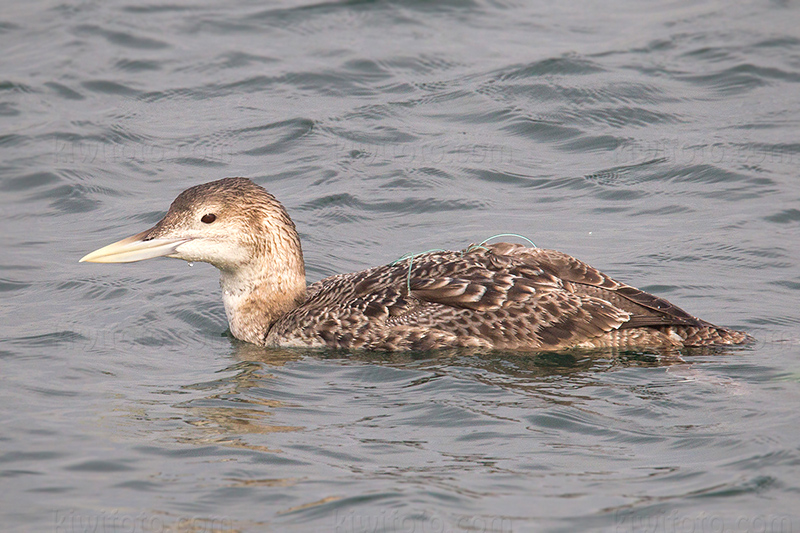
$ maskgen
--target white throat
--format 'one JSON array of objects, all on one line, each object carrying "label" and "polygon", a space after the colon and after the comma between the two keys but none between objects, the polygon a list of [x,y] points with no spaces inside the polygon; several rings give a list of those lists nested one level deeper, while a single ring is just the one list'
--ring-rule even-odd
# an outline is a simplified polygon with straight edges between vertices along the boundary
[{"label": "white throat", "polygon": [[256,271],[250,270],[233,272],[221,270],[220,283],[223,295],[223,301],[231,332],[237,338],[251,343],[264,345],[266,335],[273,323],[301,303],[305,299],[306,291],[304,271],[298,272],[286,269],[279,271],[267,267],[266,271]]}]

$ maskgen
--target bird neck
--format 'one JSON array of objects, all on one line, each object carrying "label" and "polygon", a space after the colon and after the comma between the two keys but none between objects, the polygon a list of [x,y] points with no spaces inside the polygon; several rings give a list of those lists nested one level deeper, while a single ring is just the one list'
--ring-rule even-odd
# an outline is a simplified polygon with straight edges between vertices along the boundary
[{"label": "bird neck", "polygon": [[259,258],[234,270],[221,270],[220,283],[223,293],[223,300],[231,332],[236,338],[255,344],[263,345],[267,333],[272,325],[285,314],[299,306],[306,298],[306,287],[304,263],[299,241],[296,232],[292,235],[277,236],[272,242],[266,242],[265,253]]}]

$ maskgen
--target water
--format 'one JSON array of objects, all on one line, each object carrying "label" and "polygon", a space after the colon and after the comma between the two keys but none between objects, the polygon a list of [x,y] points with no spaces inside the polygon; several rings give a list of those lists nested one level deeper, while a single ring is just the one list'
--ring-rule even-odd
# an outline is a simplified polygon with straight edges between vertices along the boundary
[{"label": "water", "polygon": [[[571,3],[499,2],[178,3],[84,1],[5,2],[0,19],[0,241],[0,317],[0,509],[4,531],[505,531],[799,531],[800,351],[800,203],[800,37],[796,2]],[[251,177],[283,200],[301,231],[310,280],[392,261],[408,252],[462,247],[497,233],[518,232],[544,247],[563,250],[715,323],[748,330],[759,339],[753,347],[663,361],[647,354],[604,355],[332,354],[259,349],[227,338],[216,273],[209,265],[162,260],[126,265],[77,264],[82,254],[156,223],[179,191],[198,183],[236,174]]]}]

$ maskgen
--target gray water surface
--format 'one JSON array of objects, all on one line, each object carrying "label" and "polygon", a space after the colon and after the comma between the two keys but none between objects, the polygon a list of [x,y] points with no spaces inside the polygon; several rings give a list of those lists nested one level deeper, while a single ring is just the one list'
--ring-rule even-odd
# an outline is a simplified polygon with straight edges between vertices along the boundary
[{"label": "gray water surface", "polygon": [[[5,2],[0,18],[0,184],[0,522],[4,531],[320,531],[324,532],[597,531],[800,531],[800,177],[800,9],[795,2],[548,3],[503,1],[449,2],[70,2]],[[712,323],[748,330],[759,340],[753,346],[665,358],[652,354],[355,354],[261,349],[229,338],[214,268],[166,259],[125,265],[77,264],[82,254],[155,224],[177,194],[189,186],[227,176],[248,176],[283,201],[301,231],[309,281],[392,261],[409,252],[462,247],[508,231],[574,255],[628,283],[658,294]]]}]

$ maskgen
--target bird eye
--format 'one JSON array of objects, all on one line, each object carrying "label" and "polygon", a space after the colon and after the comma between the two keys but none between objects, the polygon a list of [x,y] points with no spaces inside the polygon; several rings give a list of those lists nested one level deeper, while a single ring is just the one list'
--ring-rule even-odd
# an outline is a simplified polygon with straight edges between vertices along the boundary
[{"label": "bird eye", "polygon": [[206,223],[204,224],[209,224],[213,223],[216,219],[216,215],[212,213],[204,214],[201,218],[201,222]]}]

